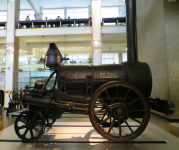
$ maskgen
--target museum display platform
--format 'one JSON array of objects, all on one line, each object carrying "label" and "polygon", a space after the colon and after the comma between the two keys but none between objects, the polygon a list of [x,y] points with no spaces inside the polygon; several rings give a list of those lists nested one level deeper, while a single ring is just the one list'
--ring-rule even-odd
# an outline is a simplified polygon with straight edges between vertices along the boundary
[{"label": "museum display platform", "polygon": [[118,149],[122,150],[126,149],[135,150],[147,150],[151,149],[156,150],[177,150],[179,146],[179,138],[176,137],[167,132],[155,125],[150,122],[146,130],[137,138],[130,142],[126,143],[120,143],[110,142],[99,135],[93,128],[87,115],[73,114],[63,114],[62,118],[57,120],[51,128],[47,128],[43,136],[35,143],[22,142],[17,136],[14,130],[14,126],[12,125],[0,132],[0,149],[5,150],[25,150],[23,149],[30,150],[41,150],[52,149],[56,150],[61,149],[75,150],[79,149],[86,150],[103,150],[101,149],[110,150],[114,150]]}]

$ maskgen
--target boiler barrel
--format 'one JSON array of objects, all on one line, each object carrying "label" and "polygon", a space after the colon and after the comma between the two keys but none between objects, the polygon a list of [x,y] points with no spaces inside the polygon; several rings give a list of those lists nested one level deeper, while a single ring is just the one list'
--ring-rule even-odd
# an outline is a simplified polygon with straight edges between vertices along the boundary
[{"label": "boiler barrel", "polygon": [[60,90],[62,85],[63,86],[65,85],[60,84],[61,79],[60,78],[65,77],[66,91],[70,94],[81,93],[85,93],[86,91],[86,81],[87,83],[86,77],[91,75],[92,79],[93,92],[99,88],[102,85],[108,82],[113,81],[125,81],[132,84],[136,86],[148,97],[149,97],[151,92],[152,86],[152,79],[151,72],[149,67],[146,63],[136,62],[124,62],[126,63],[111,65],[107,65],[89,66],[85,65],[77,66],[74,65],[70,66],[61,66],[59,70],[59,85],[58,85]]}]

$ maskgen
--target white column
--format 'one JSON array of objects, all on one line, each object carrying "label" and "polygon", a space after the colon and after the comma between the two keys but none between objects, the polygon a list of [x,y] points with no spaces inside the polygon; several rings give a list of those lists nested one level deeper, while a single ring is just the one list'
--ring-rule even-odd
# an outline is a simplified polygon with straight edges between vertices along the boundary
[{"label": "white column", "polygon": [[101,49],[102,45],[101,38],[101,0],[91,0],[92,14],[92,42],[93,58],[93,65],[98,65],[102,63],[102,54]]},{"label": "white column", "polygon": [[88,8],[88,18],[90,18],[92,13],[91,10],[91,5],[89,5]]},{"label": "white column", "polygon": [[20,0],[9,0],[7,4],[7,25],[6,36],[6,40],[5,59],[6,63],[5,68],[5,98],[4,107],[6,108],[8,107],[9,99],[9,93],[14,90],[13,89],[15,85],[18,81],[18,71],[19,53],[19,42],[18,38],[15,37],[15,29],[17,28],[19,19],[20,5]]},{"label": "white column", "polygon": [[67,19],[67,8],[64,8],[64,19]]}]

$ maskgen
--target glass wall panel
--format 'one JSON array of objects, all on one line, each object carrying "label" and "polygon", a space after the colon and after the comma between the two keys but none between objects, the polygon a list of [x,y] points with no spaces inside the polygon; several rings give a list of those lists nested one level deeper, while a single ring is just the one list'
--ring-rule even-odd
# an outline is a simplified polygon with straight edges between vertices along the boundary
[{"label": "glass wall panel", "polygon": [[[114,18],[118,17],[118,7],[102,7],[101,10],[101,21],[102,19],[103,18]],[[104,23],[104,25],[114,25],[117,23]]]},{"label": "glass wall panel", "polygon": [[24,10],[26,11],[22,10],[24,11],[20,11],[20,21],[25,21],[27,17],[28,16],[29,16],[30,20],[34,20],[34,18],[35,12],[32,10]]},{"label": "glass wall panel", "polygon": [[7,20],[7,11],[1,11],[0,14],[0,22],[6,22]]},{"label": "glass wall panel", "polygon": [[126,62],[127,60],[127,53],[123,53],[122,56],[123,60],[121,61]]},{"label": "glass wall panel", "polygon": [[92,63],[89,57],[89,53],[85,53],[87,54],[68,54],[67,58],[69,58],[69,60],[68,61],[64,61],[63,64],[67,65],[68,64],[77,64],[75,65],[82,64],[88,64]]},{"label": "glass wall panel", "polygon": [[64,9],[46,9],[48,10],[43,10],[43,19],[44,21],[47,16],[47,20],[53,20],[58,18],[59,15],[61,19],[64,19]]},{"label": "glass wall panel", "polygon": [[109,18],[118,17],[118,7],[102,7],[101,10],[101,18]]},{"label": "glass wall panel", "polygon": [[102,64],[119,64],[119,54],[117,53],[102,53]]},{"label": "glass wall panel", "polygon": [[70,17],[70,19],[79,18],[88,18],[88,8],[79,8],[75,9],[67,9],[67,17]]}]

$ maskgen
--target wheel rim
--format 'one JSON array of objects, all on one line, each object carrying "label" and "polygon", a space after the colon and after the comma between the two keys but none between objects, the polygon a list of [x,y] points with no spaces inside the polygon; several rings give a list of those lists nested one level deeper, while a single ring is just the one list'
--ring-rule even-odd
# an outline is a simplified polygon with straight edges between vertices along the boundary
[{"label": "wheel rim", "polygon": [[39,113],[32,111],[25,111],[27,112],[23,112],[16,118],[14,126],[15,130],[16,133],[19,138],[25,141],[31,141],[39,139],[43,134],[45,130],[45,121],[41,113]]},{"label": "wheel rim", "polygon": [[[91,101],[90,110],[90,119],[93,126],[99,134],[100,134],[104,137],[112,141],[117,141],[122,142],[129,141],[139,136],[145,129],[148,123],[149,119],[149,106],[145,97],[139,89],[131,85],[126,83],[116,82],[110,82],[100,87],[94,94]],[[118,111],[120,115],[116,115],[115,110],[116,112]],[[139,119],[136,117],[140,116],[141,118]],[[123,114],[127,113],[126,116]],[[120,112],[123,111],[123,113]]]}]

